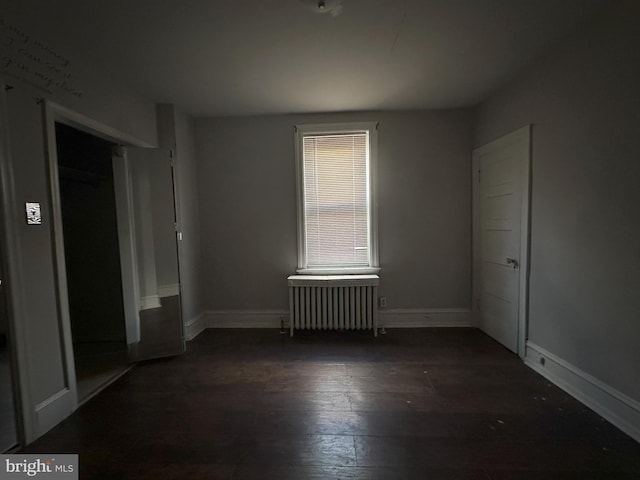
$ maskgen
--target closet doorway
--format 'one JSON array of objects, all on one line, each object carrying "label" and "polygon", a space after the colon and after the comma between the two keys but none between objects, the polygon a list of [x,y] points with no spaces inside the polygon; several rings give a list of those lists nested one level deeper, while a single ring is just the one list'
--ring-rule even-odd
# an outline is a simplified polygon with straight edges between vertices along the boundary
[{"label": "closet doorway", "polygon": [[128,369],[129,361],[126,335],[115,194],[112,155],[114,144],[61,123],[55,123],[55,131],[65,264],[78,399],[80,404]]}]

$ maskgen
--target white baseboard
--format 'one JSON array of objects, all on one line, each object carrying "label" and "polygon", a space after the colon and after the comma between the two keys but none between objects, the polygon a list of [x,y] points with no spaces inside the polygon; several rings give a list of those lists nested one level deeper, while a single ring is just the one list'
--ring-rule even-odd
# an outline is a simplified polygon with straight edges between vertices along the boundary
[{"label": "white baseboard", "polygon": [[433,327],[474,327],[471,310],[470,309],[456,308],[444,308],[442,309],[380,309],[378,315],[378,323],[379,327],[392,328],[410,328]]},{"label": "white baseboard", "polygon": [[[378,320],[379,327],[394,328],[443,327],[469,327],[473,326],[471,311],[467,309],[452,308],[450,309],[390,309],[380,310]],[[275,310],[271,311],[257,311],[233,310],[231,311],[208,311],[203,314],[202,322],[205,328],[280,328],[282,320],[288,325],[289,315],[288,311]]]},{"label": "white baseboard", "polygon": [[280,328],[282,321],[288,322],[289,312],[276,310],[255,311],[238,310],[234,311],[209,311],[204,313],[206,328]]},{"label": "white baseboard", "polygon": [[158,297],[163,298],[180,295],[179,294],[179,284],[172,284],[168,285],[164,285],[158,286]]},{"label": "white baseboard", "polygon": [[527,342],[525,360],[525,364],[592,409],[597,413],[640,443],[640,402],[635,400],[562,359],[532,342]]},{"label": "white baseboard", "polygon": [[183,327],[185,340],[188,341],[192,340],[205,330],[207,327],[205,321],[205,317],[204,313],[202,313],[194,318],[188,321],[184,322]]},{"label": "white baseboard", "polygon": [[34,436],[33,440],[43,435],[74,412],[76,400],[72,394],[70,389],[64,388],[35,406],[35,412],[36,422]]},{"label": "white baseboard", "polygon": [[159,295],[149,295],[151,296],[142,297],[140,300],[140,309],[145,310],[155,308],[161,308],[161,301]]}]

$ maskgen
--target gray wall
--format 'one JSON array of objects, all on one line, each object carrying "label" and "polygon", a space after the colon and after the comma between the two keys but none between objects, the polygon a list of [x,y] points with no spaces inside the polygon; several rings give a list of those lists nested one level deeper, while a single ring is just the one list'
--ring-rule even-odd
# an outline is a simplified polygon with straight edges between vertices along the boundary
[{"label": "gray wall", "polygon": [[293,125],[307,123],[362,121],[379,121],[378,199],[379,203],[379,247],[381,271],[380,294],[388,297],[389,308],[429,308],[470,307],[471,229],[470,191],[472,115],[470,110],[443,110],[445,111],[264,116],[200,119],[196,120],[196,135],[202,246],[202,285],[205,310],[288,310],[286,277],[295,272],[297,264],[297,243],[294,144]]},{"label": "gray wall", "polygon": [[[30,379],[29,392],[34,406],[65,387],[63,365],[64,354],[60,343],[52,340],[60,338],[52,242],[50,205],[48,195],[48,180],[44,152],[41,109],[26,91],[15,89],[10,91],[7,99],[12,163],[17,201],[14,206],[13,217],[8,220],[10,235],[16,235],[19,244],[23,283],[17,285],[10,280],[9,288],[21,297],[24,316],[24,329],[28,339],[25,354],[30,362],[21,368],[27,368]],[[43,226],[27,226],[23,216],[25,202],[41,202]]]},{"label": "gray wall", "polygon": [[640,3],[629,1],[599,18],[586,29],[568,39],[549,55],[539,61],[520,78],[482,105],[478,112],[475,146],[479,146],[528,123],[533,123],[530,316],[529,339],[573,365],[635,399],[640,400],[640,224],[637,208],[640,203],[640,88],[640,31],[636,23],[640,15]]}]

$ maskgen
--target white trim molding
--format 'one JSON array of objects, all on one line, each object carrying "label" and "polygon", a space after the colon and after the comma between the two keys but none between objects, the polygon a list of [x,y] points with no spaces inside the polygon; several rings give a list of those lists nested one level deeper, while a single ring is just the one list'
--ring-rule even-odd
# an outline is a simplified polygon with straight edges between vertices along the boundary
[{"label": "white trim molding", "polygon": [[[185,338],[187,341],[192,340],[203,331],[208,328],[280,328],[283,324],[288,327],[289,317],[289,312],[284,310],[221,310],[219,311],[207,311],[195,318],[184,323]],[[443,308],[441,309],[384,309],[379,311],[378,327],[395,328],[462,327],[474,327],[471,310],[467,308]]]},{"label": "white trim molding", "polygon": [[170,284],[166,285],[158,285],[158,297],[163,298],[170,297],[179,295],[179,284]]},{"label": "white trim molding", "polygon": [[532,342],[527,341],[526,348],[525,364],[583,403],[631,437],[640,442],[640,402],[628,396]]},{"label": "white trim molding", "polygon": [[205,321],[205,315],[206,314],[202,313],[190,320],[184,322],[183,326],[184,336],[185,340],[188,341],[192,340],[205,330],[207,327]]},{"label": "white trim molding", "polygon": [[159,295],[149,295],[151,296],[142,297],[140,300],[140,310],[144,310],[162,307],[160,297]]},{"label": "white trim molding", "polygon": [[205,312],[204,316],[206,328],[280,328],[282,322],[288,322],[289,315],[289,311],[279,310],[249,311],[247,310],[231,310],[229,311],[211,311]]},{"label": "white trim molding", "polygon": [[77,401],[75,397],[75,391],[68,388],[64,388],[37,404],[34,409],[36,418],[36,429],[33,440],[43,435],[71,414],[75,410]]},{"label": "white trim molding", "polygon": [[[378,143],[378,122],[374,121],[360,122],[313,124],[299,124],[294,126],[295,138],[295,161],[297,213],[298,267],[296,272],[302,274],[320,275],[367,274],[375,274],[379,272],[378,235],[377,171]],[[304,150],[303,146],[305,136],[340,134],[360,134],[365,133],[368,141],[367,150],[367,186],[369,215],[368,234],[368,265],[324,267],[308,265],[307,250],[307,231],[305,217],[305,204],[306,200],[304,176]]]},{"label": "white trim molding", "polygon": [[89,134],[117,144],[122,144],[146,148],[155,148],[155,146],[139,139],[124,132],[97,121],[90,117],[51,101],[46,101],[47,105],[55,115],[55,121],[82,131]]},{"label": "white trim molding", "polygon": [[388,328],[412,328],[435,327],[474,327],[471,309],[465,308],[443,308],[441,309],[380,309],[378,316],[378,326]]}]

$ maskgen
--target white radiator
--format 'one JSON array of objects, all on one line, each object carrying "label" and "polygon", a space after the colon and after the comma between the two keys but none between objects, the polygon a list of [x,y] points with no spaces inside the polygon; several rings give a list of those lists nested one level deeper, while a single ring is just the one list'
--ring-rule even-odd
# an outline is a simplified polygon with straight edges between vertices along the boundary
[{"label": "white radiator", "polygon": [[295,275],[288,277],[290,314],[290,334],[293,335],[294,329],[371,330],[377,337],[377,291],[379,280],[378,275],[334,275],[328,276]]}]

